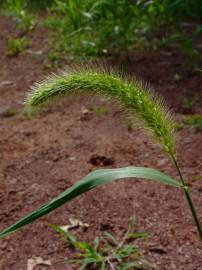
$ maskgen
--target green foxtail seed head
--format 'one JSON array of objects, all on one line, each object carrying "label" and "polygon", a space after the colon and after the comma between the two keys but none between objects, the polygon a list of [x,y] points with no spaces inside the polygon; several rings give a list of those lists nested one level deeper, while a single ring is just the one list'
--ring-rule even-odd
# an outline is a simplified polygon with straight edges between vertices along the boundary
[{"label": "green foxtail seed head", "polygon": [[170,112],[163,103],[162,99],[156,96],[140,82],[135,81],[124,78],[112,71],[107,72],[102,69],[81,68],[79,69],[75,69],[56,75],[51,76],[41,83],[38,83],[33,86],[31,92],[28,96],[26,103],[30,110],[34,110],[39,108],[46,103],[57,97],[73,94],[80,92],[103,94],[107,96],[115,99],[125,107],[135,112],[146,128],[150,129],[154,136],[163,146],[166,152],[173,156],[175,155],[175,147],[173,135],[174,125]]}]

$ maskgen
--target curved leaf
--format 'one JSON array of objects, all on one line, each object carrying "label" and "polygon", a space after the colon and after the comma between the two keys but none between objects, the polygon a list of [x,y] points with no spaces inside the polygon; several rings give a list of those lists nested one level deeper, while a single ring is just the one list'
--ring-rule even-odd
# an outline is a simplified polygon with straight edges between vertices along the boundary
[{"label": "curved leaf", "polygon": [[65,191],[57,197],[48,203],[42,206],[33,212],[29,214],[23,218],[0,233],[0,238],[1,238],[13,232],[43,216],[70,200],[96,187],[104,184],[113,180],[127,178],[142,178],[160,182],[169,185],[176,187],[181,187],[180,183],[161,172],[157,170],[149,168],[139,167],[124,167],[126,168],[108,169],[100,169],[93,172],[89,174],[77,183],[72,186]]}]

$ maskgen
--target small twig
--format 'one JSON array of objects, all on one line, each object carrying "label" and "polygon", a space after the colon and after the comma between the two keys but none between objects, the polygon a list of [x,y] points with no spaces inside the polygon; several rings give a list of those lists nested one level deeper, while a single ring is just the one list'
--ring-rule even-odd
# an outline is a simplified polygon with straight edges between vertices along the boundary
[{"label": "small twig", "polygon": [[112,270],[116,270],[114,266],[110,260],[109,258],[106,260],[109,265],[110,266]]}]

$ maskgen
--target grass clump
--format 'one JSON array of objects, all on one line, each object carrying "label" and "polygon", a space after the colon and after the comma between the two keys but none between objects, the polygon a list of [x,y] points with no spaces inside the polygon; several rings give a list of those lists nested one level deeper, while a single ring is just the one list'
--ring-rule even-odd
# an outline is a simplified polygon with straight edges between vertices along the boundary
[{"label": "grass clump", "polygon": [[202,115],[192,115],[194,116],[190,116],[186,117],[185,121],[184,121],[186,125],[187,125],[192,128],[195,128],[197,130],[202,131]]},{"label": "grass clump", "polygon": [[72,258],[67,258],[64,260],[64,264],[76,266],[80,270],[90,269],[99,270],[112,270],[116,269],[118,270],[141,269],[155,269],[154,265],[145,258],[141,249],[135,245],[132,241],[135,240],[140,239],[147,243],[149,234],[145,232],[139,232],[135,231],[134,227],[135,223],[132,217],[129,222],[127,231],[121,239],[117,239],[112,233],[106,232],[103,237],[96,237],[91,243],[84,241],[79,241],[76,236],[59,226],[51,224],[49,226],[61,235],[63,238],[72,249],[73,253],[74,253]]},{"label": "grass clump", "polygon": [[16,56],[21,53],[25,51],[29,45],[29,39],[26,37],[18,38],[16,38],[12,37],[8,38],[6,46],[6,54],[9,56]]}]

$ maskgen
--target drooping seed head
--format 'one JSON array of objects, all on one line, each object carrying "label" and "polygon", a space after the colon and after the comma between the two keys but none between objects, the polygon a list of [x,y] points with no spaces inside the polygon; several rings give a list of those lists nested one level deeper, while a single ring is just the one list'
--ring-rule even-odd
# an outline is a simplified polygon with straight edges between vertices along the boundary
[{"label": "drooping seed head", "polygon": [[173,133],[174,129],[174,124],[170,113],[161,98],[158,97],[140,82],[124,78],[112,71],[107,72],[103,69],[95,70],[88,68],[80,68],[49,77],[41,83],[38,83],[33,86],[31,92],[28,96],[26,102],[29,108],[36,109],[57,97],[73,94],[80,92],[89,93],[96,93],[106,95],[119,101],[126,108],[134,111],[141,121],[144,127],[148,128],[153,134],[156,139],[162,144],[165,151],[171,155],[175,156],[175,146]]}]

